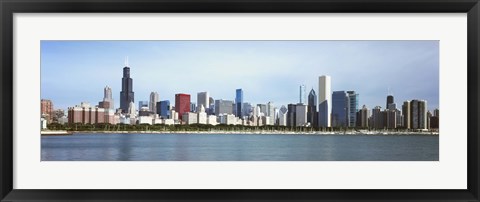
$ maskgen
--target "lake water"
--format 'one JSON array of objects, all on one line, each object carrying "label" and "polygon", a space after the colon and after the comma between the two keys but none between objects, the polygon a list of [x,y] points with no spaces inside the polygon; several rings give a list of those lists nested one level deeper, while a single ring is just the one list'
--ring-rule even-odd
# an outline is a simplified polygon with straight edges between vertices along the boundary
[{"label": "lake water", "polygon": [[388,136],[356,135],[258,135],[236,134],[76,134],[63,136],[41,136],[41,161],[439,161],[439,136],[415,135],[392,135]]}]

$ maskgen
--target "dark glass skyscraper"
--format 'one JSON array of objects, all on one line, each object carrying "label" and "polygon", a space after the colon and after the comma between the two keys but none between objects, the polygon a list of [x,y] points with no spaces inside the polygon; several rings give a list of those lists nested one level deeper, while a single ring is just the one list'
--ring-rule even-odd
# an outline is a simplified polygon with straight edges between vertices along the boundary
[{"label": "dark glass skyscraper", "polygon": [[334,91],[332,95],[332,127],[343,127],[348,126],[348,115],[347,110],[349,101],[347,93],[344,91]]},{"label": "dark glass skyscraper", "polygon": [[394,99],[393,95],[389,95],[387,96],[386,105],[386,109],[389,109],[389,105],[394,103]]},{"label": "dark glass skyscraper", "polygon": [[127,113],[128,111],[129,106],[130,102],[134,102],[133,82],[132,78],[130,78],[130,69],[127,63],[123,70],[122,85],[122,89],[120,93],[120,109],[121,107],[123,113]]},{"label": "dark glass skyscraper", "polygon": [[244,116],[242,112],[243,112],[242,108],[243,98],[243,90],[241,89],[236,89],[236,95],[235,99],[236,109],[236,116],[238,117],[242,117]]},{"label": "dark glass skyscraper", "polygon": [[307,117],[307,122],[309,122],[310,123],[312,127],[318,127],[318,113],[316,109],[317,109],[317,96],[314,90],[315,89],[312,89],[309,94],[308,96],[308,100]]}]

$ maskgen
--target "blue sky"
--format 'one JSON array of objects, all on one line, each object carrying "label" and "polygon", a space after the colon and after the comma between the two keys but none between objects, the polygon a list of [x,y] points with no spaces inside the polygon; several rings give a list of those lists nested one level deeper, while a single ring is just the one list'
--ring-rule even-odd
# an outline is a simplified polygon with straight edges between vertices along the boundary
[{"label": "blue sky", "polygon": [[95,105],[103,99],[103,88],[108,85],[112,88],[115,107],[119,108],[119,96],[124,58],[128,55],[136,102],[149,99],[150,92],[155,91],[159,93],[160,100],[169,100],[173,103],[175,93],[187,93],[192,95],[192,102],[196,102],[196,92],[208,91],[214,99],[235,100],[235,89],[242,88],[244,92],[244,101],[255,104],[273,101],[276,107],[299,102],[299,85],[306,85],[307,95],[312,88],[318,93],[318,76],[323,75],[330,75],[332,80],[332,91],[343,90],[355,90],[360,96],[359,106],[366,105],[370,109],[377,105],[384,108],[389,88],[399,109],[404,100],[426,99],[430,110],[438,108],[439,98],[439,41],[41,41],[41,98],[52,100],[55,108],[65,109],[85,101]]}]

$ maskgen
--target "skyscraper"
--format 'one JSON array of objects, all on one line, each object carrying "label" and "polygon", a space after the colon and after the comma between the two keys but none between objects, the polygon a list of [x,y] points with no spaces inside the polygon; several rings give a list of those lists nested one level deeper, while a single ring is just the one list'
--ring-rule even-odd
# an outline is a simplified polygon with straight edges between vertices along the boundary
[{"label": "skyscraper", "polygon": [[372,122],[372,127],[376,129],[383,129],[384,127],[384,114],[380,106],[376,106],[376,107],[372,109],[372,118],[371,116]]},{"label": "skyscraper", "polygon": [[114,104],[112,96],[112,91],[110,87],[106,86],[104,89],[104,96],[103,101],[100,102],[99,105],[100,108],[110,109],[114,109]]},{"label": "skyscraper", "polygon": [[175,111],[178,112],[178,116],[181,117],[182,117],[184,113],[189,112],[190,112],[190,95],[188,94],[184,94],[180,93],[175,95]]},{"label": "skyscraper", "polygon": [[319,77],[319,100],[318,98],[319,106],[319,115],[318,117],[319,127],[331,127],[331,116],[330,118],[332,108],[331,97],[332,96],[331,91],[331,80],[330,76],[329,76],[324,75]]},{"label": "skyscraper", "polygon": [[427,129],[427,102],[424,100],[412,100],[411,102],[410,115],[411,117],[410,122],[410,127],[413,129]]},{"label": "skyscraper", "polygon": [[157,103],[159,100],[159,94],[156,92],[151,92],[150,96],[149,109],[150,112],[156,112],[156,107]]},{"label": "skyscraper", "polygon": [[125,62],[125,66],[123,69],[122,85],[122,89],[120,93],[120,108],[121,108],[123,113],[129,112],[128,111],[130,102],[134,102],[133,82],[132,78],[130,78],[130,68],[128,65],[128,60],[127,58]]},{"label": "skyscraper", "polygon": [[359,108],[358,104],[359,102],[359,94],[356,94],[355,91],[347,91],[348,96],[348,100],[349,100],[347,109],[348,119],[348,126],[350,127],[354,127],[356,124],[356,118],[357,120],[356,114]]},{"label": "skyscraper", "polygon": [[348,110],[349,104],[349,98],[348,94],[344,91],[334,91],[332,95],[332,101],[331,126],[334,127],[344,127],[349,126]]},{"label": "skyscraper", "polygon": [[279,110],[278,121],[278,125],[282,126],[286,126],[287,124],[287,112],[288,110],[283,104]]},{"label": "skyscraper", "polygon": [[[267,116],[267,105],[265,104],[257,104],[257,107],[261,108],[260,109],[260,113],[263,113],[264,116]],[[259,114],[258,114],[259,116],[261,115]]]},{"label": "skyscraper", "polygon": [[308,99],[307,116],[307,122],[309,122],[310,123],[312,127],[318,127],[318,122],[317,103],[317,96],[313,88],[312,89],[308,95]]},{"label": "skyscraper", "polygon": [[286,117],[286,122],[287,120],[286,126],[292,127],[296,127],[296,115],[295,111],[296,109],[296,105],[294,104],[288,104],[287,114]]},{"label": "skyscraper", "polygon": [[173,118],[171,115],[170,107],[170,103],[169,100],[165,100],[163,101],[157,102],[157,106],[156,104],[157,109],[156,113],[162,118],[166,119]]},{"label": "skyscraper", "polygon": [[359,110],[359,116],[357,118],[357,126],[364,128],[368,128],[369,126],[368,120],[370,116],[370,112],[366,106],[364,104],[361,110]]},{"label": "skyscraper", "polygon": [[241,89],[236,89],[235,106],[236,104],[236,115],[237,117],[241,117],[246,116],[243,113],[242,105],[243,101],[243,90]]},{"label": "skyscraper", "polygon": [[305,85],[300,85],[299,90],[299,103],[304,104],[306,104],[307,100],[306,102],[306,90]]},{"label": "skyscraper", "polygon": [[228,114],[233,114],[233,101],[229,100],[225,100],[219,99],[221,100],[215,100],[215,115]]},{"label": "skyscraper", "polygon": [[266,116],[268,116],[270,121],[271,122],[267,124],[270,125],[274,125],[275,115],[275,108],[273,102],[268,102],[267,105],[267,112]]},{"label": "skyscraper", "polygon": [[295,126],[306,126],[307,120],[307,105],[301,103],[297,103],[295,107]]},{"label": "skyscraper", "polygon": [[197,110],[198,112],[201,107],[202,106],[206,109],[210,107],[209,93],[207,92],[200,92],[198,93],[197,94],[197,108],[198,108]]},{"label": "skyscraper", "polygon": [[387,96],[386,105],[386,109],[390,109],[389,105],[394,103],[394,99],[393,95],[389,95]]},{"label": "skyscraper", "polygon": [[411,110],[411,102],[406,100],[402,106],[403,121],[403,127],[407,129],[410,129],[411,127]]}]

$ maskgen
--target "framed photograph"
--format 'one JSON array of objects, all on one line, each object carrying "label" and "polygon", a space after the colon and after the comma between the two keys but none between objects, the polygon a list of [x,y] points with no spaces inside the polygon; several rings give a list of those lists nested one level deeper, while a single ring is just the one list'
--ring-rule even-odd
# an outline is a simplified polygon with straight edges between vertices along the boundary
[{"label": "framed photograph", "polygon": [[478,108],[479,0],[455,1],[451,0],[387,1],[237,1],[94,1],[40,1],[1,1],[2,122],[1,126],[0,201],[118,201],[358,201],[380,200],[385,201],[479,201],[479,169]]}]

